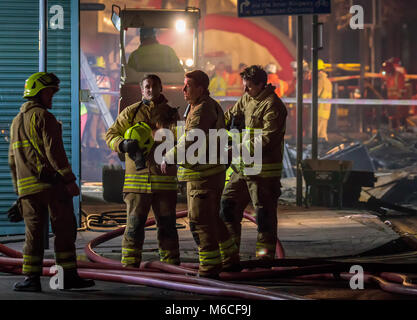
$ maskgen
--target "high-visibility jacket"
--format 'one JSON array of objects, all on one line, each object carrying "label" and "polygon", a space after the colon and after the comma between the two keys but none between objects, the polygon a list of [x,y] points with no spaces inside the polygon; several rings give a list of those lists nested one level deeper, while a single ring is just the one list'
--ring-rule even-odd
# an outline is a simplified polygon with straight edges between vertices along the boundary
[{"label": "high-visibility jacket", "polygon": [[[262,164],[255,164],[255,166],[261,166],[258,177],[280,177],[282,169],[282,162],[284,143],[285,127],[287,112],[285,105],[275,93],[275,87],[268,84],[265,88],[258,96],[252,97],[245,93],[232,108],[226,111],[225,116],[226,126],[230,123],[233,116],[237,116],[244,115],[245,121],[245,129],[251,132],[255,129],[262,129],[262,136],[251,135],[249,139],[241,142],[241,147],[247,148],[249,152],[253,152],[255,147],[262,147]],[[243,170],[240,174],[245,175]]]},{"label": "high-visibility jacket", "polygon": [[[126,153],[126,165],[125,178],[123,192],[146,193],[160,192],[177,190],[176,168],[170,165],[168,174],[162,174],[159,167],[154,158],[155,148],[160,144],[156,141],[151,150],[147,156],[146,163],[146,168],[137,171],[134,161]],[[162,94],[160,100],[155,103],[152,101],[148,104],[143,101],[136,103],[125,108],[119,115],[114,123],[106,133],[106,142],[110,149],[116,152],[121,152],[119,145],[124,139],[124,134],[128,128],[139,122],[146,122],[153,130],[157,129],[156,119],[161,115],[169,113],[175,114],[172,120],[173,126],[179,118],[178,112],[173,113],[172,108],[168,105],[165,97]]]},{"label": "high-visibility jacket", "polygon": [[210,93],[214,96],[226,96],[227,83],[223,77],[219,75],[215,75],[210,81],[209,85],[209,89]]},{"label": "high-visibility jacket", "polygon": [[[332,86],[331,82],[328,78],[327,74],[325,72],[321,71],[318,75],[318,98],[321,99],[328,99],[332,98]],[[318,105],[318,117],[321,118],[328,119],[330,118],[331,108],[331,104],[327,103],[321,103],[319,104]]]},{"label": "high-visibility jacket", "polygon": [[185,72],[175,52],[171,47],[157,43],[151,43],[153,44],[142,45],[137,49],[130,54],[128,61],[128,66],[134,69],[139,72]]},{"label": "high-visibility jacket", "polygon": [[275,92],[278,96],[279,97],[283,97],[287,91],[288,89],[288,83],[285,81],[279,78],[277,74],[271,74],[268,74],[268,78],[267,82],[276,87]]},{"label": "high-visibility jacket", "polygon": [[195,104],[191,106],[185,122],[184,134],[180,137],[179,137],[177,145],[166,153],[166,157],[169,161],[177,163],[180,165],[177,176],[179,181],[191,181],[200,180],[219,173],[226,170],[226,166],[218,161],[216,164],[210,164],[208,160],[204,163],[189,164],[186,160],[188,159],[179,160],[178,153],[179,150],[184,150],[186,156],[188,148],[195,142],[191,141],[188,141],[187,137],[192,129],[200,129],[204,131],[206,138],[207,155],[209,154],[208,135],[210,129],[225,129],[225,122],[223,112],[219,104],[208,95],[202,95]]},{"label": "high-visibility jacket", "polygon": [[229,74],[229,78],[228,78],[226,95],[229,96],[241,96],[243,93],[243,89],[242,80],[240,75],[239,72],[234,72]]},{"label": "high-visibility jacket", "polygon": [[401,99],[404,97],[406,89],[405,88],[405,77],[403,73],[396,71],[393,75],[389,75],[387,76],[385,82],[386,80],[387,95],[388,99]]},{"label": "high-visibility jacket", "polygon": [[[35,194],[52,187],[51,183],[46,182],[45,178],[54,178],[56,171],[60,174],[64,183],[69,183],[75,181],[76,177],[73,173],[65,151],[62,139],[62,125],[57,120],[54,115],[47,110],[47,108],[38,103],[32,101],[28,101],[22,105],[18,114],[13,120],[10,130],[10,141],[8,159],[9,165],[11,169],[13,185],[16,193],[20,196]],[[41,171],[44,178],[41,181]]]}]

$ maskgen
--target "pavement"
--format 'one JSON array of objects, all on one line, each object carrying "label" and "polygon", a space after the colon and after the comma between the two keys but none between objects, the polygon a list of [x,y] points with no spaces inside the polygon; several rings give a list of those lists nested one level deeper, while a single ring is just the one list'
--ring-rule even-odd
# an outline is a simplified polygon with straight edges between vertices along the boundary
[{"label": "pavement", "polygon": [[[413,248],[404,242],[400,232],[371,212],[360,210],[298,207],[288,202],[284,197],[278,206],[278,234],[287,258],[353,258],[365,261],[416,262],[417,256]],[[43,293],[18,293],[11,290],[13,283],[23,276],[0,273],[0,300],[160,300],[209,301],[228,298],[155,288],[145,286],[97,281],[95,287],[91,289],[62,291],[50,289],[48,277],[42,277]],[[266,279],[255,281],[246,280],[238,282],[263,287],[269,290],[289,293],[310,299],[331,300],[394,300],[415,299],[416,296],[407,296],[385,292],[375,285],[367,285],[366,290],[351,290],[347,281],[321,281],[303,282],[293,279]],[[98,185],[83,189],[82,211],[87,215],[106,211],[125,210],[125,204],[107,203],[102,198]],[[177,222],[180,241],[181,258],[183,262],[198,262],[198,251],[190,232],[187,218],[179,218]],[[244,219],[242,231],[241,260],[255,260],[255,247],[257,231],[256,224]],[[155,227],[149,227],[146,232],[143,254],[143,261],[158,261],[158,253]],[[94,250],[100,255],[119,261],[121,256],[121,235],[100,245]],[[87,260],[84,249],[89,242],[104,233],[92,230],[78,231],[76,244],[78,260]],[[0,242],[16,250],[21,251],[24,243],[24,237],[20,235],[0,237]],[[53,235],[49,239],[49,249],[45,249],[45,258],[53,258]],[[180,200],[176,210],[186,209],[186,203]],[[247,211],[253,213],[253,208],[248,206]]]}]

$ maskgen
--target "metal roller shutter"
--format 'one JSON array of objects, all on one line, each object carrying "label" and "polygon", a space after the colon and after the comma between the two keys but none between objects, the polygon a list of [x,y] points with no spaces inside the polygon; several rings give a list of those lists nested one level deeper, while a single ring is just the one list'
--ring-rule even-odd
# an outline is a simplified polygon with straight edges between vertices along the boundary
[{"label": "metal roller shutter", "polygon": [[[9,128],[12,120],[18,112],[21,105],[24,101],[22,97],[24,82],[29,75],[38,71],[39,53],[38,33],[39,25],[39,0],[21,0],[13,2],[2,1],[2,10],[0,10],[0,60],[0,158],[0,235],[11,234],[20,234],[24,232],[24,223],[8,223],[5,213],[16,198],[13,188],[7,159],[9,143]],[[74,21],[71,17],[72,10],[78,15],[78,1],[57,0],[48,2],[48,20],[52,21],[56,11],[49,11],[53,5],[61,6],[64,20],[63,28],[53,28],[49,25],[48,30],[47,71],[56,73],[61,81],[61,90],[54,96],[52,113],[63,123],[63,136],[65,148],[70,162],[77,158],[77,154],[73,159],[71,152],[75,144],[72,140],[72,135],[78,138],[77,129],[79,125],[73,119],[77,120],[79,111],[78,104],[78,73],[71,69],[73,61],[78,69],[78,18],[73,26]],[[79,177],[79,166],[77,159],[73,165],[74,174]],[[80,209],[76,202],[76,213]],[[72,47],[76,43],[75,49]]]}]

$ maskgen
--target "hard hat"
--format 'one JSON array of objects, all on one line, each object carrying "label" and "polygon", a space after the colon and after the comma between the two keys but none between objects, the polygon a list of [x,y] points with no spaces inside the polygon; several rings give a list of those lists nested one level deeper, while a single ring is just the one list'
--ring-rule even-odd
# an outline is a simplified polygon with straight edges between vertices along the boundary
[{"label": "hard hat", "polygon": [[384,61],[382,65],[382,74],[384,75],[389,74],[393,74],[395,71],[395,67],[393,63],[388,61]]},{"label": "hard hat", "polygon": [[318,59],[317,64],[317,69],[319,70],[323,70],[325,69],[324,62],[322,59]]},{"label": "hard hat", "polygon": [[149,152],[152,147],[154,143],[154,141],[152,135],[152,130],[147,123],[143,122],[139,122],[125,131],[124,138],[127,139],[134,139],[138,141],[139,148],[144,151],[145,154],[149,153]]},{"label": "hard hat", "polygon": [[308,72],[309,70],[309,65],[307,61],[305,60],[303,60],[303,70],[304,72]]},{"label": "hard hat", "polygon": [[92,66],[95,67],[102,68],[106,68],[106,64],[105,60],[103,56],[98,56],[96,59],[96,63]]},{"label": "hard hat", "polygon": [[268,73],[272,73],[272,74],[276,73],[277,69],[276,65],[272,63],[270,63],[265,66],[265,71]]},{"label": "hard hat", "polygon": [[[305,60],[302,61],[303,68],[303,72],[308,72],[309,70],[309,66],[307,61]],[[295,70],[297,70],[297,61],[291,61],[290,66]]]},{"label": "hard hat", "polygon": [[91,56],[87,58],[88,63],[91,67],[96,68],[106,68],[106,64],[105,60],[103,56],[99,56],[95,57],[96,56]]},{"label": "hard hat", "polygon": [[36,96],[41,90],[49,87],[54,88],[58,91],[59,87],[60,80],[56,75],[52,73],[42,72],[38,72],[31,75],[25,82],[24,92],[23,97],[28,98]]}]

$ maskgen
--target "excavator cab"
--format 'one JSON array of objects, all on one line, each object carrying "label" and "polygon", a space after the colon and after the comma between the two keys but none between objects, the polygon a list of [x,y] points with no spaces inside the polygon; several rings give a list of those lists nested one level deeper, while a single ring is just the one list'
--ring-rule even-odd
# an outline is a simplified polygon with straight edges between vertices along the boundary
[{"label": "excavator cab", "polygon": [[[163,93],[173,107],[179,107],[180,114],[184,113],[186,107],[182,91],[185,71],[189,68],[195,68],[198,64],[198,25],[200,17],[200,11],[198,8],[188,7],[184,10],[152,9],[121,9],[118,5],[113,5],[111,19],[114,26],[120,33],[120,52],[121,68],[120,97],[118,109],[119,114],[126,107],[140,100],[141,96],[140,82],[145,74],[152,73],[156,74],[161,78],[163,86]],[[127,35],[131,41],[135,36],[139,39],[138,31],[142,28],[154,29],[162,32],[163,38],[167,39],[175,33],[184,33],[192,34],[191,40],[188,44],[181,40],[181,46],[186,50],[191,53],[192,57],[181,57],[183,69],[175,71],[147,68],[139,70],[133,68],[128,64],[126,42]],[[171,44],[175,45],[180,39],[187,38],[176,35],[176,37],[171,37]],[[132,32],[133,28],[133,36],[127,32]]]},{"label": "excavator cab", "polygon": [[[118,5],[113,5],[111,20],[114,26],[120,32],[120,60],[121,64],[120,95],[118,110],[119,115],[124,108],[141,100],[141,91],[140,82],[146,74],[152,73],[160,77],[163,85],[162,92],[172,107],[179,108],[179,115],[184,114],[186,107],[182,90],[184,85],[184,75],[187,69],[195,69],[198,65],[198,25],[200,17],[200,9],[192,7],[188,7],[184,10],[152,9],[131,9],[127,8],[121,9]],[[152,59],[154,63],[150,65],[139,60],[140,68],[133,68],[128,59],[138,47],[141,33],[141,29],[153,29],[158,35],[157,40],[163,45],[168,45],[182,62],[175,70],[163,70],[164,60],[159,64]],[[104,166],[102,173],[103,197],[105,201],[123,203],[123,187],[125,170],[120,166]],[[114,123],[109,116],[106,120],[107,127]],[[103,106],[101,114],[105,115],[109,112]],[[84,65],[88,66],[85,57],[81,55]],[[119,159],[124,162],[124,154],[119,154]],[[93,79],[91,78],[91,88],[95,88]],[[100,102],[100,95],[96,100]]]}]

